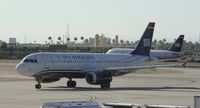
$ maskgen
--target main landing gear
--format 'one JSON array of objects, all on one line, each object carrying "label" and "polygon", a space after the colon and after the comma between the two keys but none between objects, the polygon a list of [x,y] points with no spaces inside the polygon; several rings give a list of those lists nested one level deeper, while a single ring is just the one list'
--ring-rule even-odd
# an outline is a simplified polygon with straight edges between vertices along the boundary
[{"label": "main landing gear", "polygon": [[110,83],[103,83],[105,84],[100,84],[101,89],[105,90],[110,88]]},{"label": "main landing gear", "polygon": [[[35,80],[37,83],[36,85],[35,83],[35,88],[37,89],[41,89],[41,84],[39,83],[43,82],[43,81],[42,77],[36,77]],[[75,88],[76,86],[76,82],[71,79],[70,78],[68,82],[67,80],[67,87],[71,88]]]},{"label": "main landing gear", "polygon": [[67,80],[67,87],[71,88],[75,88],[76,86],[76,81],[73,81],[71,78],[68,82]]}]

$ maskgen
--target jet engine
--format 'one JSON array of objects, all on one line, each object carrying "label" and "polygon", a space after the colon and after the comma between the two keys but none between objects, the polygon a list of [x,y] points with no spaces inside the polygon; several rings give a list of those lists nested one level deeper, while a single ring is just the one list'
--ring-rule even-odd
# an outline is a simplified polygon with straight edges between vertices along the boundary
[{"label": "jet engine", "polygon": [[110,83],[112,81],[112,77],[110,73],[103,72],[99,72],[93,73],[95,72],[91,73],[88,73],[86,76],[86,81],[88,84],[97,85]]},{"label": "jet engine", "polygon": [[42,82],[40,83],[50,83],[55,82],[60,80],[60,78],[42,78]]}]

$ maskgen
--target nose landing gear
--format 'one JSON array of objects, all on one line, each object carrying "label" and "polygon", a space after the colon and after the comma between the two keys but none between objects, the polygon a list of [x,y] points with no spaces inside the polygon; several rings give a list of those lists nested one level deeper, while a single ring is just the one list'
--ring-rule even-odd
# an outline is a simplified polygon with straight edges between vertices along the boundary
[{"label": "nose landing gear", "polygon": [[37,89],[41,89],[41,84],[35,84],[35,88]]},{"label": "nose landing gear", "polygon": [[67,80],[67,87],[71,88],[75,88],[76,86],[76,81],[73,81],[71,78],[68,82]]},{"label": "nose landing gear", "polygon": [[37,89],[41,89],[41,84],[40,84],[42,80],[42,78],[40,77],[36,77],[35,79],[37,83],[36,85],[35,83],[35,88]]}]

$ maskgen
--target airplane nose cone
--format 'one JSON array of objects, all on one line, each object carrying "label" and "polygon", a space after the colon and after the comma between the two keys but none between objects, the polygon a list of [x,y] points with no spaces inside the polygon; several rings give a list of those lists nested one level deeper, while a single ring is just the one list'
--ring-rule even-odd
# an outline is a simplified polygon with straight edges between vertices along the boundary
[{"label": "airplane nose cone", "polygon": [[16,67],[15,69],[17,73],[23,76],[29,76],[27,77],[32,76],[33,72],[30,67],[29,65],[23,63],[19,63]]},{"label": "airplane nose cone", "polygon": [[22,65],[18,64],[15,69],[17,73],[20,73],[21,71],[21,66]]},{"label": "airplane nose cone", "polygon": [[26,76],[26,71],[25,73],[26,69],[25,71],[23,64],[21,64],[21,63],[17,65],[15,69],[17,73],[19,73],[21,75]]}]

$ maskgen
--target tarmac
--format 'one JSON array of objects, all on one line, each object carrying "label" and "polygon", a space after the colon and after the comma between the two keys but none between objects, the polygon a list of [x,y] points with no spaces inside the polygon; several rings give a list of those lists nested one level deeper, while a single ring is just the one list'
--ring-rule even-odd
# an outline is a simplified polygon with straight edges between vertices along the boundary
[{"label": "tarmac", "polygon": [[15,66],[20,61],[16,61],[0,60],[0,106],[3,108],[39,108],[43,103],[48,102],[74,101],[89,101],[91,100],[99,102],[101,104],[105,102],[112,102],[146,104],[153,104],[176,105],[189,105],[193,108],[193,96],[200,96],[200,68],[181,68],[183,67],[175,68],[169,68],[149,69],[141,70],[133,73],[118,77],[114,77],[109,90],[101,90],[98,85],[90,85],[85,82],[85,79],[75,79],[77,82],[77,88],[69,88],[65,87],[68,79],[62,79],[59,81],[54,83],[42,84],[42,89],[37,91],[34,87],[36,82],[31,78],[28,78],[21,76],[15,72]]}]

